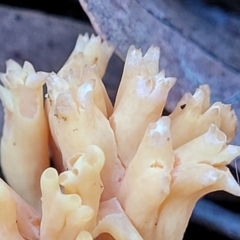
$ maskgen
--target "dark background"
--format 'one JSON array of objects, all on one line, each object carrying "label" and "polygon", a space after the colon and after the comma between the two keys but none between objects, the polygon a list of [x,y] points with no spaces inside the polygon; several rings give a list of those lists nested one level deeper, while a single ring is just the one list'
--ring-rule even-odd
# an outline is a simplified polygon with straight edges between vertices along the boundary
[{"label": "dark background", "polygon": [[[44,1],[23,0],[19,1],[15,0],[0,0],[0,4],[16,7],[20,8],[29,9],[40,11],[53,15],[72,18],[86,23],[90,23],[87,16],[82,9],[78,1],[76,0],[62,0],[56,1],[52,0]],[[188,0],[177,0],[182,2],[183,5],[192,4],[196,3],[198,1],[203,3],[211,7],[215,7],[220,8],[224,11],[228,12],[235,15],[240,15],[240,0],[234,0],[230,1],[224,0],[194,0],[196,1]],[[227,238],[190,222],[186,232],[184,240],[201,239],[208,239],[229,240]]]},{"label": "dark background", "polygon": [[[61,0],[57,1],[53,0],[41,0],[43,1],[38,0],[32,1],[34,0],[0,0],[0,4],[18,7],[23,8],[39,10],[51,14],[63,16],[67,16],[71,18],[78,19],[85,22],[89,22],[88,18],[80,6],[78,0]],[[211,7],[216,7],[220,8],[225,11],[234,14],[240,15],[240,0],[178,0],[185,4],[194,4],[197,2],[201,2]]]},{"label": "dark background", "polygon": [[43,11],[43,12],[55,15],[63,16],[67,16],[71,18],[77,19],[85,22],[89,22],[87,15],[85,14],[80,5],[78,1],[79,0],[58,0],[60,1],[51,0],[45,1],[47,0],[41,0],[43,1],[38,0],[32,1],[34,0],[0,0],[0,4],[22,8],[27,9],[31,9]]}]

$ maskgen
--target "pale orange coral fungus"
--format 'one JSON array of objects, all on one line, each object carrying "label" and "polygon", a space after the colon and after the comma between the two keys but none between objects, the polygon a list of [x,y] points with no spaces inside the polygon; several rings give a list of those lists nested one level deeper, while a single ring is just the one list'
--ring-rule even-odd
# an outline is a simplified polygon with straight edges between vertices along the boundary
[{"label": "pale orange coral fungus", "polygon": [[[102,42],[100,38],[86,34],[79,36],[75,47],[69,58],[58,73],[35,72],[31,64],[26,62],[23,68],[12,60],[7,62],[7,72],[0,75],[4,87],[0,87],[0,94],[5,110],[5,119],[1,147],[1,161],[3,172],[10,187],[0,180],[0,205],[1,216],[0,233],[1,239],[54,240],[90,240],[94,239],[139,240],[177,240],[182,238],[193,209],[198,199],[207,193],[218,190],[225,190],[240,197],[240,188],[226,166],[236,157],[240,155],[240,147],[229,144],[235,135],[237,124],[236,116],[230,105],[226,105],[219,102],[210,105],[210,90],[208,86],[200,86],[193,95],[189,93],[183,96],[170,116],[161,117],[170,90],[177,79],[164,76],[166,72],[158,70],[160,51],[158,47],[150,47],[144,56],[139,49],[131,46],[128,52],[121,82],[114,107],[110,101],[101,79],[104,74],[113,49],[107,42]],[[50,140],[51,156],[57,170],[49,167],[48,140]],[[46,82],[47,88],[45,111],[43,105],[42,85]]]}]

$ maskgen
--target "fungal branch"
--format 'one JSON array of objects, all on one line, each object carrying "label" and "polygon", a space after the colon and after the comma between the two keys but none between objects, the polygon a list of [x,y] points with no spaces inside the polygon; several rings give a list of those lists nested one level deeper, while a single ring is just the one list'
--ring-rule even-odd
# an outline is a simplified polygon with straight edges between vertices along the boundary
[{"label": "fungal branch", "polygon": [[[0,181],[0,239],[51,240],[104,240],[108,239],[125,240],[181,240],[193,209],[199,198],[212,191],[223,190],[240,197],[239,176],[236,181],[226,166],[240,154],[240,146],[230,145],[236,134],[237,120],[235,113],[231,106],[218,102],[210,105],[210,88],[206,85],[200,86],[194,94],[186,93],[169,116],[161,116],[169,93],[177,79],[166,76],[164,70],[159,69],[160,48],[151,46],[145,54],[133,46],[129,48],[115,104],[112,105],[102,80],[113,49],[108,43],[93,35],[84,34],[78,37],[75,48],[66,62],[57,73],[36,72],[31,64],[27,62],[22,67],[13,60],[7,61],[7,71],[0,75],[3,86],[0,86],[0,95],[5,111],[3,134],[1,141],[1,164],[7,183]],[[43,99],[43,86],[46,82],[47,89],[46,99]],[[51,157],[54,167],[49,166]]]}]

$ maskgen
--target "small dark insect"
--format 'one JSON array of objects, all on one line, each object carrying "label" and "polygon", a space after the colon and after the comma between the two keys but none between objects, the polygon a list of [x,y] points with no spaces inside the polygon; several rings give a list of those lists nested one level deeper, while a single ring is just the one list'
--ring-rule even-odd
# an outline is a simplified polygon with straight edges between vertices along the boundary
[{"label": "small dark insect", "polygon": [[184,109],[186,106],[186,104],[184,104],[179,107],[182,109]]}]

